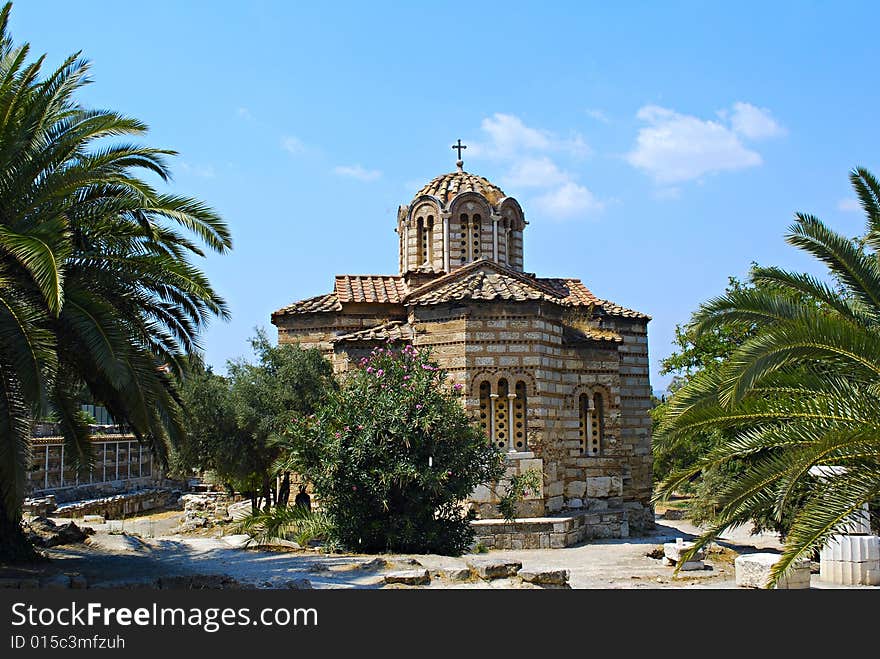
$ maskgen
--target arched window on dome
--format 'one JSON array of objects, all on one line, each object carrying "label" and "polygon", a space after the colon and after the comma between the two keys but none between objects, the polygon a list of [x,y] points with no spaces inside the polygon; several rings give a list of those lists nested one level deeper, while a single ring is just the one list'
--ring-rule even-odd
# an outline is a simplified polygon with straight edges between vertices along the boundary
[{"label": "arched window on dome", "polygon": [[509,220],[505,217],[501,223],[498,243],[498,259],[499,263],[508,264],[509,242]]},{"label": "arched window on dome", "polygon": [[429,263],[433,264],[434,250],[434,220],[433,215],[428,215],[426,223],[425,242],[423,248],[425,255],[425,260]]},{"label": "arched window on dome", "polygon": [[458,254],[461,265],[462,264],[466,263],[468,259],[468,251],[467,246],[468,242],[469,222],[468,214],[461,214],[459,219],[460,237],[458,248]]},{"label": "arched window on dome", "polygon": [[425,233],[424,220],[422,217],[418,217],[416,223],[416,260],[415,267],[420,266],[424,261],[426,252]]},{"label": "arched window on dome", "polygon": [[481,216],[474,213],[470,231],[471,237],[469,241],[470,251],[470,260],[476,260],[480,258],[481,228]]}]

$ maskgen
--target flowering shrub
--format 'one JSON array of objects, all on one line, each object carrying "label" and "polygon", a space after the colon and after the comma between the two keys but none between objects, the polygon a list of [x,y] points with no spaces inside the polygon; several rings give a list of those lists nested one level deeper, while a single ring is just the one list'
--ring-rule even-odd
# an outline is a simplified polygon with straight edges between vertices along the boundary
[{"label": "flowering shrub", "polygon": [[477,485],[498,480],[503,474],[503,456],[469,420],[459,400],[461,387],[446,384],[446,373],[430,360],[429,355],[410,346],[390,346],[376,349],[345,377],[340,387],[314,415],[293,419],[282,442],[289,454],[289,467],[312,482],[321,506],[332,522],[339,541],[352,550],[459,554],[468,548],[474,536],[461,504]]}]

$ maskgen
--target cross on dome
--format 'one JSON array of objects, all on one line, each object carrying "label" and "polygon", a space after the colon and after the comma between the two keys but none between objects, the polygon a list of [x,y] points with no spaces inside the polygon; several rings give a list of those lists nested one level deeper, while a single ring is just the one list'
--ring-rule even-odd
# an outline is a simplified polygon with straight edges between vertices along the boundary
[{"label": "cross on dome", "polygon": [[452,149],[457,151],[458,155],[458,159],[456,163],[459,171],[463,171],[463,163],[461,151],[467,148],[467,146],[462,144],[460,137],[456,144],[452,145]]}]

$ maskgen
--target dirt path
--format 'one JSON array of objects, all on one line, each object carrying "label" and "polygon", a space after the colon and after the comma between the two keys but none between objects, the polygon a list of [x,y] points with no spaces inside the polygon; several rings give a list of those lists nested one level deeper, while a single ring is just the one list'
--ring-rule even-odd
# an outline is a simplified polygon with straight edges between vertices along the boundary
[{"label": "dirt path", "polygon": [[[54,570],[85,575],[91,587],[154,586],[156,579],[192,575],[225,575],[243,584],[263,588],[283,588],[293,580],[307,578],[315,588],[376,588],[383,586],[383,574],[390,570],[412,567],[414,561],[432,571],[460,567],[472,556],[450,557],[428,555],[382,556],[385,564],[371,556],[344,554],[323,554],[311,551],[272,551],[264,549],[241,549],[235,537],[205,537],[169,534],[176,521],[172,514],[127,521],[124,535],[112,523],[98,528],[87,545],[57,547],[49,550]],[[711,569],[685,573],[673,579],[672,569],[647,554],[661,543],[693,537],[697,530],[687,521],[658,520],[657,529],[647,537],[594,541],[565,549],[492,551],[479,557],[521,560],[524,569],[569,569],[572,588],[735,588],[731,551],[710,555],[707,562]],[[768,534],[751,536],[743,529],[725,536],[721,544],[739,553],[761,550],[779,550],[778,538]],[[458,583],[434,579],[430,587],[491,588],[513,587],[510,581]],[[128,535],[139,530],[147,537]]]}]

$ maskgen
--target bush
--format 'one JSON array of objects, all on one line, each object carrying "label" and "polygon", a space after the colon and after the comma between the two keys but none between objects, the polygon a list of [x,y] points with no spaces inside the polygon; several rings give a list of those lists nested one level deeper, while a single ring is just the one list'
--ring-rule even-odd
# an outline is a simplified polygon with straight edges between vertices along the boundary
[{"label": "bush", "polygon": [[473,541],[472,516],[464,512],[462,503],[477,485],[499,480],[504,472],[501,451],[490,445],[480,429],[470,422],[459,400],[460,387],[448,388],[445,373],[424,353],[407,344],[403,349],[377,348],[356,367],[315,414],[293,419],[281,443],[288,453],[287,467],[312,482],[322,510],[328,515],[339,541],[350,549],[367,552],[386,551],[455,554],[464,552]]}]

